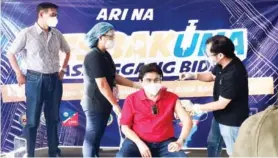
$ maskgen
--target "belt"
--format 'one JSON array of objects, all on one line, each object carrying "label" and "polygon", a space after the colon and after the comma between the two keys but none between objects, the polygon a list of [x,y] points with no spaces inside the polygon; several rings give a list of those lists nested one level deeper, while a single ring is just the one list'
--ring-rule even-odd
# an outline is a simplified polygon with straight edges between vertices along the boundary
[{"label": "belt", "polygon": [[27,70],[27,73],[29,73],[37,75],[47,76],[58,75],[58,72],[52,73],[43,73],[31,70]]}]

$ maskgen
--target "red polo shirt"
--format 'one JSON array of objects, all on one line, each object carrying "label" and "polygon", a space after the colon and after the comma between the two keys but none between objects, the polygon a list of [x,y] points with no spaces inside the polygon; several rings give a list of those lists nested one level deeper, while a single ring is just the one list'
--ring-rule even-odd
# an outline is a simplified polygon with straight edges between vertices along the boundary
[{"label": "red polo shirt", "polygon": [[[172,122],[174,118],[174,111],[176,103],[178,97],[176,94],[169,92],[165,89],[161,89],[160,93],[156,102],[152,101],[147,98],[143,89],[128,96],[125,101],[123,107],[120,122],[121,125],[127,125],[143,140],[149,142],[160,142],[168,139],[174,136],[174,127]],[[158,107],[158,114],[153,116],[151,107],[156,104]]]}]

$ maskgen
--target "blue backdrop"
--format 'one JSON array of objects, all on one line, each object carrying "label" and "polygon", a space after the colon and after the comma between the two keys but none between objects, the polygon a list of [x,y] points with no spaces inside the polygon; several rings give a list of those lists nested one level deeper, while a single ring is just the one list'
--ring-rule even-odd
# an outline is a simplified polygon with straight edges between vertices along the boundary
[{"label": "blue backdrop", "polygon": [[[225,29],[229,30],[242,29],[247,29],[246,51],[241,52],[247,56],[243,60],[250,78],[267,77],[273,77],[275,93],[277,93],[278,73],[278,2],[275,0],[207,0],[141,0],[117,0],[113,1],[95,0],[48,0],[60,6],[58,19],[60,20],[57,27],[63,34],[86,33],[95,24],[100,21],[107,21],[111,23],[116,27],[117,31],[130,35],[134,32],[139,31],[148,31],[151,33],[155,31],[164,31],[173,30],[177,32],[185,31],[186,27],[189,26],[188,20],[197,19],[196,30],[214,30]],[[2,0],[1,5],[1,46],[2,50],[1,55],[1,85],[7,85],[16,83],[15,75],[7,61],[6,52],[18,32],[25,27],[33,25],[37,17],[36,10],[36,6],[42,0]],[[21,135],[24,124],[25,102],[5,102],[1,101],[1,137],[2,141],[0,149],[4,152],[12,151],[14,147],[13,142],[15,136]],[[66,126],[61,124],[59,132],[60,141],[61,145],[74,145],[78,146],[82,145],[85,128],[85,117],[80,104],[80,100],[72,100],[70,101],[63,101],[61,107],[61,117],[63,121],[70,119],[73,126]],[[211,114],[207,114],[200,116],[194,116],[195,124],[185,146],[194,148],[205,147],[211,119]],[[113,113],[101,144],[103,146],[118,146],[120,140],[117,122]],[[272,95],[254,95],[249,97],[249,101],[252,114],[264,109],[269,105],[273,104],[276,98]],[[42,117],[38,133],[37,147],[42,147],[47,145],[46,132],[46,128]],[[123,12],[128,9],[126,16],[123,21],[119,16],[119,20],[109,20],[110,13],[116,8],[118,8]],[[132,14],[135,9],[145,9],[146,19],[132,20]],[[211,101],[212,97],[186,97],[196,103],[203,103]],[[64,83],[82,83],[82,77],[71,78],[69,73],[65,78]],[[116,62],[119,71],[125,76],[134,80],[135,74],[131,75],[123,73],[120,58]],[[177,73],[174,72],[167,75],[166,80],[172,81],[176,79]],[[105,11],[104,8],[107,9],[107,18],[97,19],[101,11]],[[180,131],[179,120],[174,121],[176,129],[177,136]],[[152,9],[153,13],[147,13],[147,9]],[[19,57],[19,61],[24,60],[24,57]],[[120,100],[121,105],[124,100]],[[160,61],[159,58],[154,61]]]}]

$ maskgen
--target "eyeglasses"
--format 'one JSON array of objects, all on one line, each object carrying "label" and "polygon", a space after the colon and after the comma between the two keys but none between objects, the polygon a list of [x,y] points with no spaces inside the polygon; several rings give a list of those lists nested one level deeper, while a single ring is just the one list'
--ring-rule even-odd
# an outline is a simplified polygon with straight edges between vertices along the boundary
[{"label": "eyeglasses", "polygon": [[204,54],[208,57],[218,56],[216,55],[218,54],[209,54],[205,52]]},{"label": "eyeglasses", "polygon": [[158,106],[156,104],[151,107],[152,113],[153,115],[157,115],[158,113]]},{"label": "eyeglasses", "polygon": [[207,48],[202,48],[202,50],[203,54],[207,57],[210,57],[217,56],[217,54],[211,53],[207,53],[209,52],[205,49]]},{"label": "eyeglasses", "polygon": [[108,37],[110,39],[114,39],[115,37],[115,35],[111,35],[105,34],[102,36]]},{"label": "eyeglasses", "polygon": [[160,83],[162,81],[161,78],[152,79],[148,78],[147,78],[142,81],[148,83],[154,82],[152,83]]}]

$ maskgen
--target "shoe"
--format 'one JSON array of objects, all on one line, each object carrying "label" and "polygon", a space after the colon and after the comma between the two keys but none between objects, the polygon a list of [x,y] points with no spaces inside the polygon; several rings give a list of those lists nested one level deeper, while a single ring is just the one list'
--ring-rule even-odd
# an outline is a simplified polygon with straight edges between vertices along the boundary
[{"label": "shoe", "polygon": [[28,157],[26,152],[23,156],[23,158],[27,158]]},{"label": "shoe", "polygon": [[62,157],[61,154],[61,152],[58,152],[56,155],[56,157]]},{"label": "shoe", "polygon": [[50,154],[52,155],[49,155],[49,157],[63,157],[61,155],[61,151],[59,149],[55,155]]}]

